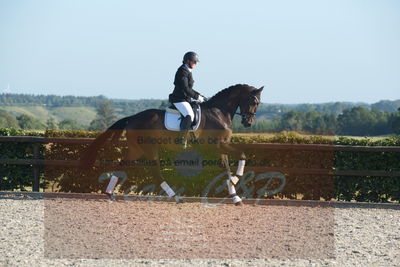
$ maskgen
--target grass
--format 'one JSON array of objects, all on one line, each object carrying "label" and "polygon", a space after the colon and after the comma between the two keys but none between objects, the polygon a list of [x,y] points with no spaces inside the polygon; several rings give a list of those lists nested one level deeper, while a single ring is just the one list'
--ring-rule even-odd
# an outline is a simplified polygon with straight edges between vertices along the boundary
[{"label": "grass", "polygon": [[[361,140],[366,138],[374,140],[374,141],[384,139],[391,136],[392,135],[376,136],[351,136],[331,135],[327,135],[309,134],[299,133],[295,131],[284,131],[287,133],[294,133],[300,136],[301,137],[322,136],[325,138],[331,139],[335,139],[341,137],[351,138],[354,139]],[[247,133],[242,133],[238,132],[240,133],[233,133],[233,137],[234,136],[255,137],[260,136],[267,138],[273,137],[276,136],[277,132],[267,132]]]},{"label": "grass", "polygon": [[56,117],[58,121],[61,121],[65,119],[72,119],[76,121],[78,123],[82,125],[89,125],[91,121],[95,118],[96,114],[96,112],[94,108],[90,107],[59,107],[57,108],[53,108],[51,109],[51,113]]},{"label": "grass", "polygon": [[6,106],[2,107],[2,109],[16,116],[23,114],[25,114],[36,118],[43,122],[46,122],[47,118],[51,117],[50,116],[49,110],[42,106]]},{"label": "grass", "polygon": [[46,124],[47,120],[51,118],[55,119],[56,122],[59,122],[65,119],[70,119],[75,120],[78,124],[85,125],[89,125],[91,121],[96,117],[96,110],[92,107],[65,107],[47,108],[44,106],[37,105],[35,106],[5,106],[0,108],[16,116],[23,114],[31,116],[37,119]]}]

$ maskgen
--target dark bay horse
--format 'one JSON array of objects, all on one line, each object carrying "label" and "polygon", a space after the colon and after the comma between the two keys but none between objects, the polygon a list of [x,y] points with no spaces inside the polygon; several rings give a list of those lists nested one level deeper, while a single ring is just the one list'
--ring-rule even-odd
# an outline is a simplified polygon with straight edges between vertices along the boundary
[{"label": "dark bay horse", "polygon": [[[227,169],[228,177],[227,184],[230,196],[235,204],[241,204],[241,200],[236,194],[235,185],[243,173],[245,162],[245,156],[243,152],[235,149],[230,145],[230,141],[232,134],[232,121],[235,114],[241,115],[241,122],[244,127],[250,127],[254,121],[257,108],[260,103],[260,98],[263,87],[258,89],[254,87],[244,84],[237,84],[219,92],[207,101],[201,104],[201,121],[197,130],[193,132],[195,138],[202,140],[218,140],[214,146],[222,156],[224,164]],[[173,192],[169,193],[169,187],[165,188],[165,182],[161,183],[163,179],[159,162],[159,153],[161,147],[174,150],[180,147],[173,143],[175,142],[153,143],[140,142],[139,140],[143,140],[156,139],[162,137],[165,139],[176,140],[180,132],[167,130],[164,125],[164,120],[165,110],[153,109],[149,109],[128,117],[123,118],[117,121],[93,141],[88,148],[84,156],[81,160],[81,165],[84,167],[92,166],[95,162],[99,149],[118,140],[125,130],[128,146],[128,150],[127,161],[134,161],[141,158],[158,162],[152,169],[152,173],[157,182],[166,191],[168,195],[173,196]],[[232,176],[229,167],[227,156],[229,153],[239,160],[238,167],[236,175]],[[236,113],[239,108],[241,113]]]}]

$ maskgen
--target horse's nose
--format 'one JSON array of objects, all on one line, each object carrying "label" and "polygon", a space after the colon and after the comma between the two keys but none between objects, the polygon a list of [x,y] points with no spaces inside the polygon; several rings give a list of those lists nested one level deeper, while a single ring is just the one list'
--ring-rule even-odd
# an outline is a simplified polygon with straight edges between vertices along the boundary
[{"label": "horse's nose", "polygon": [[247,120],[243,119],[242,121],[242,125],[245,127],[250,127],[251,125],[251,123]]}]

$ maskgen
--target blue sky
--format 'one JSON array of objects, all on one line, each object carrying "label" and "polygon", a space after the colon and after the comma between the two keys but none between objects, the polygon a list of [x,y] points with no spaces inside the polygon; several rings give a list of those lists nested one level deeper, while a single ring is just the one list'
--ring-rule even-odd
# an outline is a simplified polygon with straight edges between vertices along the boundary
[{"label": "blue sky", "polygon": [[315,103],[337,101],[347,101],[372,103],[384,99],[394,100],[400,98],[400,0],[282,0],[278,1],[256,0],[243,1],[231,0],[178,1],[90,0],[0,0],[0,92],[92,96],[101,94],[111,98],[140,99],[146,98],[165,99],[173,88],[173,77],[185,51],[193,50],[199,54],[201,62],[194,71],[195,89],[208,96],[237,83],[245,83],[258,87],[265,85],[262,101],[268,103]]}]

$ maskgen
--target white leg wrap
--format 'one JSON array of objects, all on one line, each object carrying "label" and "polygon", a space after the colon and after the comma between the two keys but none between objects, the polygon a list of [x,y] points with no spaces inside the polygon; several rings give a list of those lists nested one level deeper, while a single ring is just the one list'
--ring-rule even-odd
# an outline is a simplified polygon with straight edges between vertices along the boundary
[{"label": "white leg wrap", "polygon": [[228,190],[230,195],[236,194],[236,191],[234,185],[229,181],[231,180],[227,180],[227,184]]},{"label": "white leg wrap", "polygon": [[240,197],[238,196],[234,196],[233,199],[233,203],[238,203],[238,202],[242,201]]},{"label": "white leg wrap", "polygon": [[243,176],[245,164],[245,160],[239,160],[238,165],[237,172],[236,170],[236,175],[241,176]]},{"label": "white leg wrap", "polygon": [[239,180],[240,179],[236,176],[232,176],[232,174],[228,169],[227,175],[228,173],[228,180],[234,185],[236,185]]},{"label": "white leg wrap", "polygon": [[242,201],[240,197],[236,195],[236,190],[234,186],[231,182],[232,181],[228,180],[226,181],[228,188],[229,194],[232,198],[234,204],[235,202],[235,204]]},{"label": "white leg wrap", "polygon": [[171,187],[170,187],[165,181],[161,183],[161,188],[166,192],[169,197],[171,197],[175,196],[175,193]]},{"label": "white leg wrap", "polygon": [[117,177],[113,175],[112,175],[110,179],[109,183],[106,189],[106,193],[112,194],[114,191],[114,189],[118,181],[118,177]]},{"label": "white leg wrap", "polygon": [[236,185],[238,183],[239,179],[237,176],[231,176],[230,178],[230,182],[234,185]]}]

